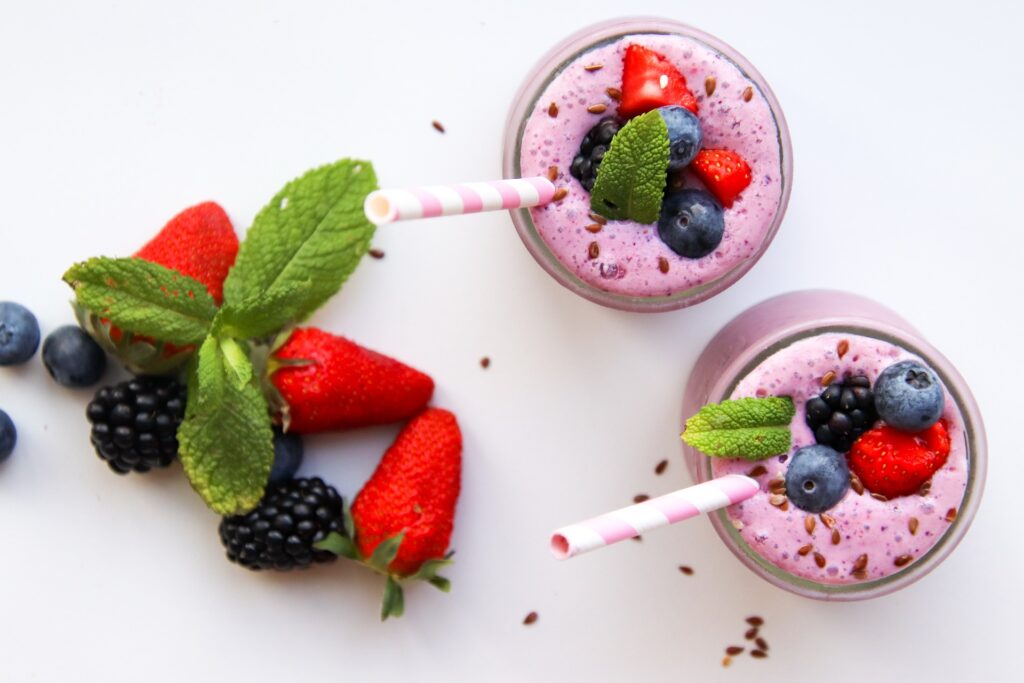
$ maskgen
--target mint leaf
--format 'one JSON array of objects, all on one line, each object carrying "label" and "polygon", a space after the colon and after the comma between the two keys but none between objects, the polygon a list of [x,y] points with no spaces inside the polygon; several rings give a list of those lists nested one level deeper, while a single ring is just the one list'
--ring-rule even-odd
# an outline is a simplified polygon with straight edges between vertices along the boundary
[{"label": "mint leaf", "polygon": [[[239,327],[250,318],[259,318],[257,328],[276,330],[305,318],[337,292],[368,248],[375,226],[364,216],[363,205],[365,197],[378,186],[371,162],[343,158],[338,162],[315,169],[288,183],[256,217],[239,251],[237,259],[224,285],[225,299],[233,306],[235,323]],[[278,302],[272,306],[265,305],[266,300]]]},{"label": "mint leaf", "polygon": [[704,406],[698,413],[687,420],[682,439],[691,446],[710,456],[744,458],[750,460],[758,460],[788,452],[791,447],[792,438],[789,425],[795,414],[794,402],[788,397],[768,397],[764,398],[742,398]]},{"label": "mint leaf", "polygon": [[303,302],[313,286],[310,280],[290,284],[277,288],[272,294],[260,294],[239,303],[229,302],[221,308],[217,323],[221,332],[238,338],[249,339],[271,335],[282,328],[282,320],[295,321],[302,317],[304,312]]},{"label": "mint leaf", "polygon": [[72,266],[62,278],[75,290],[77,305],[125,330],[180,345],[198,344],[204,340],[218,308],[204,285],[193,279],[160,265],[136,258],[95,258]]},{"label": "mint leaf", "polygon": [[221,341],[211,335],[201,346],[190,378],[185,418],[178,430],[179,455],[191,484],[209,506],[219,514],[227,516],[245,513],[257,505],[263,494],[274,456],[273,439],[266,401],[256,382],[249,359],[233,341]]},{"label": "mint leaf", "polygon": [[653,110],[630,120],[615,136],[608,151],[601,162],[591,197],[591,210],[614,221],[628,219],[644,224],[656,223],[659,219],[666,182],[669,159],[669,138],[666,124],[658,111]]}]

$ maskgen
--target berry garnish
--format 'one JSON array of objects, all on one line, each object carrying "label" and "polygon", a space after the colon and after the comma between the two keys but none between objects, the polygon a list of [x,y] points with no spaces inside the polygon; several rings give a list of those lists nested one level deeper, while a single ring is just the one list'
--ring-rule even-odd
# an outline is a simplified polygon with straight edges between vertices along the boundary
[{"label": "berry garnish", "polygon": [[0,302],[0,366],[18,365],[29,360],[38,348],[40,341],[40,331],[38,323],[34,315],[27,309],[19,304],[11,302]]},{"label": "berry garnish", "polygon": [[668,194],[664,200],[658,225],[658,234],[662,241],[680,256],[696,259],[711,253],[721,242],[724,232],[724,218],[723,209],[716,199],[703,190],[685,189]]},{"label": "berry garnish", "polygon": [[750,168],[746,161],[736,153],[726,149],[702,149],[697,154],[690,168],[711,192],[724,206],[729,207],[740,193],[749,186],[752,177]]},{"label": "berry garnish", "polygon": [[944,424],[940,420],[926,430],[915,433],[907,433],[889,426],[883,426],[866,432],[853,445],[848,455],[849,466],[869,491],[891,498],[917,493],[922,485],[946,462],[950,449],[950,439]]},{"label": "berry garnish", "polygon": [[621,128],[621,123],[616,117],[607,117],[602,119],[587,132],[580,144],[579,151],[570,166],[570,172],[588,192],[592,190],[597,177],[598,169],[611,144],[612,140]]},{"label": "berry garnish", "polygon": [[697,113],[697,101],[687,87],[685,78],[673,64],[661,54],[639,45],[631,44],[626,49],[624,57],[621,100],[618,109],[619,116],[630,118],[665,105],[678,105]]},{"label": "berry garnish", "polygon": [[0,409],[0,462],[4,461],[10,456],[13,451],[17,441],[17,430],[12,420],[6,412]]},{"label": "berry garnish", "polygon": [[849,471],[845,458],[833,448],[819,444],[800,448],[791,458],[785,476],[786,496],[797,507],[810,513],[820,513],[833,507],[840,501],[850,487],[850,478]]},{"label": "berry garnish", "polygon": [[274,459],[271,469],[268,482],[274,484],[293,479],[301,464],[304,454],[304,447],[302,439],[299,435],[291,432],[283,432],[278,428],[274,429]]},{"label": "berry garnish", "polygon": [[186,401],[186,387],[172,378],[138,377],[113,386],[101,388],[87,408],[87,418],[92,425],[91,441],[98,455],[118,474],[126,474],[132,471],[141,473],[169,466],[178,455],[177,430],[184,416]]},{"label": "berry garnish", "polygon": [[594,187],[591,192],[591,209],[602,216],[614,220],[632,220],[638,223],[651,224],[658,220],[666,185],[669,160],[669,136],[666,123],[657,110],[636,117],[627,122],[615,136],[607,152],[603,157]]},{"label": "berry garnish", "polygon": [[679,106],[665,106],[658,109],[666,125],[669,138],[669,151],[670,155],[668,168],[669,172],[680,170],[691,163],[700,149],[703,140],[701,124],[697,116],[687,109]]},{"label": "berry garnish", "polygon": [[864,376],[855,376],[840,382],[833,382],[817,397],[812,398],[806,402],[806,422],[813,432],[817,443],[829,446],[840,452],[847,452],[857,437],[872,428],[877,418],[870,380]]},{"label": "berry garnish", "polygon": [[42,357],[45,367],[56,382],[64,387],[77,388],[88,387],[98,382],[106,367],[106,356],[102,348],[85,332],[81,328],[73,326],[63,326],[51,333],[43,343]]},{"label": "berry garnish", "polygon": [[900,430],[914,432],[924,430],[936,423],[941,416],[944,406],[944,393],[938,378],[933,370],[918,362],[909,360],[899,362],[885,369],[879,376],[875,384],[875,401],[879,416],[889,425]]}]

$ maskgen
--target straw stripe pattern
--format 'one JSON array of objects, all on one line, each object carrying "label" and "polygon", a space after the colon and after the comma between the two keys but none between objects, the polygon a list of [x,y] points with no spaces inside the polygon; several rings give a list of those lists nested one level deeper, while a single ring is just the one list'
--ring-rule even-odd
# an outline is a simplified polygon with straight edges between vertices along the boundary
[{"label": "straw stripe pattern", "polygon": [[608,513],[583,522],[567,526],[555,531],[551,539],[551,548],[556,557],[563,559],[636,536],[653,529],[697,516],[704,513],[744,501],[759,491],[759,485],[755,480],[743,475],[731,474]]},{"label": "straw stripe pattern", "polygon": [[405,220],[543,205],[551,201],[555,192],[555,186],[545,177],[408,188],[378,190],[367,196],[364,207],[367,217],[376,225]]}]

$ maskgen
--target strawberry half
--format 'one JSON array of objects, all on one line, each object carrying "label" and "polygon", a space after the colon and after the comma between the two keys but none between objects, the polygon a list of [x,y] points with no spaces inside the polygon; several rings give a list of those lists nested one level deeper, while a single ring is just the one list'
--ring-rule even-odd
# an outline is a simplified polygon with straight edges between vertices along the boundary
[{"label": "strawberry half", "polygon": [[950,452],[950,439],[944,424],[941,420],[928,429],[917,433],[901,432],[887,425],[873,429],[865,433],[855,441],[848,455],[848,465],[869,491],[881,494],[888,498],[912,495],[944,465]]},{"label": "strawberry half", "polygon": [[396,360],[360,346],[346,338],[330,334],[316,328],[301,328],[295,330],[283,345],[274,352],[270,370],[270,379],[283,403],[278,407],[289,430],[302,433],[349,429],[404,420],[418,414],[431,398],[435,384],[429,376]]},{"label": "strawberry half", "polygon": [[636,44],[630,44],[625,50],[622,81],[622,94],[617,113],[624,118],[630,118],[663,106],[679,105],[697,114],[697,101],[693,94],[688,90],[685,78],[667,58],[657,52]]},{"label": "strawberry half", "polygon": [[752,177],[750,168],[746,161],[736,153],[726,149],[701,149],[689,167],[713,195],[726,207],[731,206],[736,197],[750,185]]}]

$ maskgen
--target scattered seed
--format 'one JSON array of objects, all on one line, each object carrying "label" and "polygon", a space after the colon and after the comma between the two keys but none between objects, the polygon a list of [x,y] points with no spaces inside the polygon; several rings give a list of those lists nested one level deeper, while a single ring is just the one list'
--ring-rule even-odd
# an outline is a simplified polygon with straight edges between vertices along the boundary
[{"label": "scattered seed", "polygon": [[608,222],[606,218],[594,212],[590,212],[589,215],[590,219],[599,224],[604,226]]},{"label": "scattered seed", "polygon": [[592,260],[597,258],[600,254],[600,248],[597,242],[595,241],[588,244],[588,258]]},{"label": "scattered seed", "polygon": [[548,167],[547,175],[548,179],[553,182],[557,179],[558,175],[558,167],[553,165]]},{"label": "scattered seed", "polygon": [[876,492],[872,492],[871,497],[876,500],[883,502],[887,502],[888,498],[882,494]]},{"label": "scattered seed", "polygon": [[853,573],[862,572],[866,569],[868,562],[868,554],[860,554],[856,559],[853,565],[852,570]]},{"label": "scattered seed", "polygon": [[750,652],[751,656],[754,658],[762,659],[768,657],[767,653],[759,649],[755,649]]},{"label": "scattered seed", "polygon": [[480,366],[484,369],[490,368],[489,367],[491,363],[491,362],[490,358],[485,356],[486,357],[481,358],[480,362]]},{"label": "scattered seed", "polygon": [[597,233],[601,231],[603,226],[598,223],[594,223],[586,226],[585,229],[589,232],[593,233]]},{"label": "scattered seed", "polygon": [[782,505],[786,501],[786,497],[781,494],[772,494],[769,498],[769,503],[773,506],[778,507]]},{"label": "scattered seed", "polygon": [[919,490],[919,494],[923,496],[929,495],[931,487],[931,479],[922,484]]},{"label": "scattered seed", "polygon": [[723,668],[726,668],[730,666],[732,662],[732,658],[730,656],[726,656],[722,658],[721,664]]},{"label": "scattered seed", "polygon": [[691,577],[694,573],[694,571],[691,567],[684,565],[679,566],[679,571],[683,574]]},{"label": "scattered seed", "polygon": [[443,125],[438,120],[433,120],[432,123],[433,128],[442,134],[445,133],[445,129]]},{"label": "scattered seed", "polygon": [[759,632],[758,627],[752,627],[745,632],[744,637],[747,641],[754,640],[758,636]]},{"label": "scattered seed", "polygon": [[753,90],[751,86],[749,86],[743,90],[742,95],[742,99],[747,102],[751,101],[753,94]]},{"label": "scattered seed", "polygon": [[764,622],[763,618],[756,616],[751,616],[745,620],[747,624],[754,627],[758,627],[763,626]]},{"label": "scattered seed", "polygon": [[555,202],[559,201],[563,199],[568,195],[568,190],[563,187],[557,189],[552,196],[552,201]]},{"label": "scattered seed", "polygon": [[804,526],[805,524],[805,529],[809,535],[813,534],[816,524],[816,520],[813,516],[809,515],[805,517]]},{"label": "scattered seed", "polygon": [[642,540],[643,540],[641,535],[639,535],[631,537],[631,540],[638,542],[642,542]]},{"label": "scattered seed", "polygon": [[911,534],[912,535],[916,535],[919,525],[919,520],[915,517],[911,517],[908,522],[908,528]]},{"label": "scattered seed", "polygon": [[604,113],[607,109],[607,105],[601,103],[597,103],[599,104],[594,104],[587,107],[587,111],[594,114],[599,114]]},{"label": "scattered seed", "polygon": [[367,253],[373,258],[376,259],[383,259],[385,256],[385,252],[378,248],[370,248]]},{"label": "scattered seed", "polygon": [[851,488],[859,495],[863,495],[865,489],[862,482],[856,474],[851,472],[850,481]]},{"label": "scattered seed", "polygon": [[904,554],[895,558],[894,561],[895,566],[902,567],[909,563],[914,558],[908,554]]},{"label": "scattered seed", "polygon": [[538,620],[539,616],[536,611],[532,611],[528,614],[527,614],[523,621],[523,625],[530,625],[534,623]]},{"label": "scattered seed", "polygon": [[821,378],[820,382],[821,386],[827,386],[833,382],[836,377],[836,373],[833,371],[829,371]]},{"label": "scattered seed", "polygon": [[816,564],[820,568],[824,568],[826,564],[826,559],[820,552],[815,552],[813,556]]},{"label": "scattered seed", "polygon": [[551,102],[547,110],[550,117],[554,118],[558,116],[559,108],[555,102]]},{"label": "scattered seed", "polygon": [[609,98],[615,101],[619,101],[621,99],[622,93],[618,88],[610,87],[606,89],[606,93]]},{"label": "scattered seed", "polygon": [[839,358],[842,359],[849,349],[849,340],[843,339],[838,343],[837,348],[837,353]]},{"label": "scattered seed", "polygon": [[754,477],[762,476],[767,473],[767,469],[762,465],[757,465],[747,472],[747,476]]},{"label": "scattered seed", "polygon": [[715,76],[708,76],[705,80],[705,91],[707,96],[710,97],[715,91],[717,83]]},{"label": "scattered seed", "polygon": [[737,531],[741,531],[745,528],[745,524],[741,520],[737,519],[731,519],[731,524]]},{"label": "scattered seed", "polygon": [[952,522],[956,520],[957,514],[957,508],[950,508],[947,512],[944,519],[948,522]]},{"label": "scattered seed", "polygon": [[603,68],[603,64],[595,63],[584,66],[584,70],[590,72],[598,71]]},{"label": "scattered seed", "polygon": [[837,545],[840,543],[841,537],[840,533],[837,529],[833,529],[831,537],[831,541],[833,545]]},{"label": "scattered seed", "polygon": [[637,494],[633,499],[634,503],[638,504],[646,501],[650,499],[650,496],[646,494]]},{"label": "scattered seed", "polygon": [[834,518],[826,513],[821,513],[819,516],[823,524],[829,529],[834,529],[836,522]]},{"label": "scattered seed", "polygon": [[737,646],[728,646],[725,651],[727,655],[734,656],[740,654],[746,649],[741,646]]},{"label": "scattered seed", "polygon": [[654,471],[658,475],[663,474],[667,468],[668,464],[668,460],[661,460],[656,466]]},{"label": "scattered seed", "polygon": [[765,640],[761,637],[755,638],[755,642],[759,649],[763,651],[768,651],[769,647]]},{"label": "scattered seed", "polygon": [[665,257],[661,256],[658,259],[658,268],[661,273],[666,274],[669,272],[670,266],[669,261]]},{"label": "scattered seed", "polygon": [[813,548],[812,544],[806,544],[798,549],[797,553],[801,556],[805,556],[810,553]]}]

